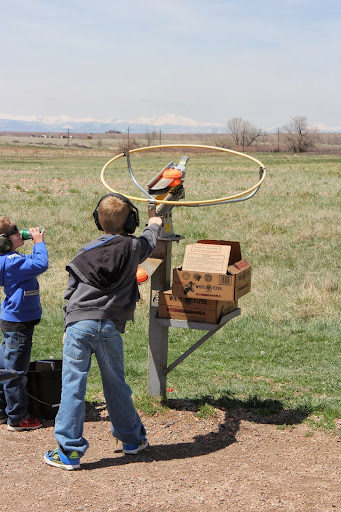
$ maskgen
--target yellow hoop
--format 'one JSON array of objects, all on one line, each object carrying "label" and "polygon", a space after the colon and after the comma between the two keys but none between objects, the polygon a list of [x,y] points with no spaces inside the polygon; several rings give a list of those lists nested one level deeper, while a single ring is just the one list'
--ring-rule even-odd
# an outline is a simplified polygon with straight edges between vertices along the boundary
[{"label": "yellow hoop", "polygon": [[[226,197],[211,200],[195,201],[167,201],[156,199],[141,198],[124,194],[129,200],[147,203],[152,202],[158,204],[163,204],[179,206],[189,206],[211,204],[217,204],[246,196],[261,186],[266,176],[266,169],[260,161],[246,154],[223,148],[203,145],[181,144],[171,144],[167,145],[150,146],[146,147],[138,148],[129,151],[129,154],[156,149],[167,148],[200,148],[225,152],[251,160],[257,164],[263,172],[261,177],[255,186],[243,192]],[[125,153],[120,153],[105,164],[101,172],[101,181],[108,190],[114,193],[120,193],[112,188],[105,182],[104,174],[109,165],[125,155]]]}]

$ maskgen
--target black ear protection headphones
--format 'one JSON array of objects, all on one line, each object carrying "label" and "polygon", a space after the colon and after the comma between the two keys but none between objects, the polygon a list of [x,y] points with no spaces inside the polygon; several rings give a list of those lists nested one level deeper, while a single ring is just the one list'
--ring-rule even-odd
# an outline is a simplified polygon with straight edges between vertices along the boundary
[{"label": "black ear protection headphones", "polygon": [[13,246],[12,241],[4,234],[0,234],[0,254],[4,254],[7,253],[12,252]]},{"label": "black ear protection headphones", "polygon": [[132,234],[136,229],[139,225],[139,214],[138,210],[135,206],[129,199],[122,195],[118,193],[111,193],[102,197],[98,203],[93,213],[94,220],[96,225],[99,230],[104,231],[100,223],[98,213],[98,208],[102,200],[106,197],[111,196],[116,197],[120,199],[129,205],[131,209],[126,220],[124,225],[124,229],[127,233]]}]

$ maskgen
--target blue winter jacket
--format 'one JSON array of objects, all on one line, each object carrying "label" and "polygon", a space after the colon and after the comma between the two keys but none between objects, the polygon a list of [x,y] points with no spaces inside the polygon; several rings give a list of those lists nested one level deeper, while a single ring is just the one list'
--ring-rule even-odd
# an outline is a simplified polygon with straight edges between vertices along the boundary
[{"label": "blue winter jacket", "polygon": [[0,254],[0,286],[4,287],[5,297],[1,305],[1,319],[6,321],[17,322],[25,322],[41,318],[42,311],[39,292],[39,284],[36,277],[46,271],[48,267],[48,255],[45,242],[40,242],[33,245],[32,254],[26,255],[15,252]]}]

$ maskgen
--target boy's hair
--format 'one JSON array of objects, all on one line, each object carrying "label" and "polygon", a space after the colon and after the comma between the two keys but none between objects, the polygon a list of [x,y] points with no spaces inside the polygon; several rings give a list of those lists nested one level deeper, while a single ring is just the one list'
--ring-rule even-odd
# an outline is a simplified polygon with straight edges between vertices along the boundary
[{"label": "boy's hair", "polygon": [[124,226],[128,216],[131,209],[129,205],[125,202],[119,198],[114,196],[107,196],[102,199],[98,207],[98,218],[101,225],[104,231],[114,234],[124,232]]},{"label": "boy's hair", "polygon": [[0,216],[0,234],[5,234],[9,232],[10,231],[12,222],[11,221],[8,217],[4,216]]}]

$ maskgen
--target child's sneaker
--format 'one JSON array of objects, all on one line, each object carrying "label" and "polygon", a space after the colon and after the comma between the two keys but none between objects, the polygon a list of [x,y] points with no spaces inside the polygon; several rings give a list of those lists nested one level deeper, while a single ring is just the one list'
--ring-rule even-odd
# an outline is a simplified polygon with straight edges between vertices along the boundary
[{"label": "child's sneaker", "polygon": [[130,454],[135,455],[146,448],[148,445],[149,444],[147,439],[146,438],[138,444],[123,444],[123,453],[128,455]]},{"label": "child's sneaker", "polygon": [[17,424],[8,424],[6,428],[10,431],[34,430],[40,428],[42,425],[38,419],[33,417],[28,417],[27,419]]},{"label": "child's sneaker", "polygon": [[1,417],[0,420],[0,424],[4,424],[7,423],[7,419],[8,419],[6,415],[5,417]]},{"label": "child's sneaker", "polygon": [[49,465],[63,469],[69,470],[80,469],[80,459],[79,455],[77,451],[70,451],[66,453],[63,452],[59,446],[58,448],[52,451],[46,452],[44,457],[44,461]]}]

